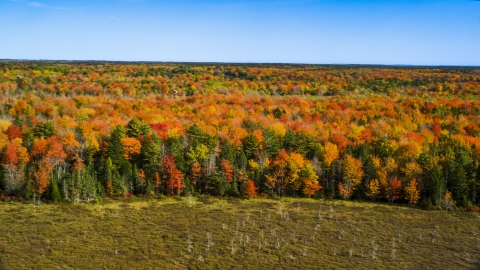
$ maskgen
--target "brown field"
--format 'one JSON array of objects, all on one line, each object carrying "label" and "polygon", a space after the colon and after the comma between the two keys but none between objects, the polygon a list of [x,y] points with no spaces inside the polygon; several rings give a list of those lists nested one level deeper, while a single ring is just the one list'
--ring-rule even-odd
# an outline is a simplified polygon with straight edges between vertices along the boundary
[{"label": "brown field", "polygon": [[262,199],[244,200],[206,197],[194,198],[180,198],[153,200],[132,199],[84,205],[60,204],[43,204],[35,208],[31,204],[17,203],[0,203],[0,269],[7,269],[478,269],[480,265],[480,217],[479,213],[463,212],[427,211],[415,208],[377,203],[362,203],[343,201],[326,201],[286,198],[279,200]]}]

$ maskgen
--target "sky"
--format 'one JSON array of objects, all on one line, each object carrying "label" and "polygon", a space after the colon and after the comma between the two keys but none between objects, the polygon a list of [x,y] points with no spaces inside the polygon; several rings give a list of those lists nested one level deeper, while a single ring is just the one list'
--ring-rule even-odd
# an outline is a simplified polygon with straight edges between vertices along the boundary
[{"label": "sky", "polygon": [[0,0],[0,59],[99,60],[122,61],[211,62],[341,64],[430,65],[457,65],[480,66],[480,1],[470,0],[260,0],[245,1],[229,0],[66,0]]}]

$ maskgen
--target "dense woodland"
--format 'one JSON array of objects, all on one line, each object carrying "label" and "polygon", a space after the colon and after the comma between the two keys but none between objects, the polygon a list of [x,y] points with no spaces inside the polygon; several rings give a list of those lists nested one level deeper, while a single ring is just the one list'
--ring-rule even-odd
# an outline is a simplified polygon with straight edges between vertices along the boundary
[{"label": "dense woodland", "polygon": [[38,197],[46,201],[89,201],[131,196],[152,197],[167,195],[208,194],[218,196],[295,196],[400,202],[448,208],[456,206],[474,210],[480,202],[480,68],[283,65],[269,65],[154,63],[84,63],[0,62],[0,188],[3,199],[23,200]]}]

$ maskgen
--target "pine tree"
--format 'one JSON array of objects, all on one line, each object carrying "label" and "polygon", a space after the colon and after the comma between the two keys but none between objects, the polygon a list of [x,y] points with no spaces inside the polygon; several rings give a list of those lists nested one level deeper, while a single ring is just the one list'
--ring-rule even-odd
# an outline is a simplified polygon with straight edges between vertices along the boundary
[{"label": "pine tree", "polygon": [[433,204],[435,205],[439,205],[442,197],[445,191],[444,179],[443,176],[442,172],[440,168],[437,164],[435,164],[429,174],[427,188],[427,193],[431,199]]},{"label": "pine tree", "polygon": [[37,125],[33,130],[34,136],[38,138],[49,138],[57,133],[56,129],[53,123],[54,122],[48,121],[44,122],[42,122],[37,124]]},{"label": "pine tree", "polygon": [[51,182],[50,191],[50,196],[52,200],[52,201],[56,202],[60,202],[62,199],[57,182],[56,180]]},{"label": "pine tree", "polygon": [[107,192],[110,197],[119,195],[125,192],[126,188],[118,171],[113,163],[111,158],[109,156],[105,161],[103,168],[104,169],[103,182],[104,183],[107,190]]},{"label": "pine tree", "polygon": [[126,128],[126,134],[128,137],[137,138],[141,136],[145,136],[151,132],[151,129],[149,125],[144,123],[137,118],[135,117],[128,122]]},{"label": "pine tree", "polygon": [[238,196],[240,194],[238,189],[238,185],[236,177],[235,177],[232,183],[231,184],[231,191],[233,196]]},{"label": "pine tree", "polygon": [[212,151],[215,147],[217,143],[214,137],[213,137],[199,128],[196,124],[193,124],[187,131],[188,138],[192,147],[196,147],[199,144],[203,144],[208,147],[209,151]]},{"label": "pine tree", "polygon": [[145,192],[147,196],[154,196],[155,194],[152,182],[149,180],[147,180],[146,183],[146,192]]},{"label": "pine tree", "polygon": [[235,148],[233,144],[227,139],[224,140],[220,142],[220,160],[224,159],[229,161],[231,163],[229,164],[234,164],[235,158]]},{"label": "pine tree", "polygon": [[187,131],[188,137],[192,146],[196,146],[197,144],[201,143],[203,135],[203,131],[195,124],[194,123]]},{"label": "pine tree", "polygon": [[189,176],[185,177],[184,182],[184,193],[188,193],[192,194],[194,193],[194,189],[189,177],[187,177]]},{"label": "pine tree", "polygon": [[23,193],[25,198],[27,199],[31,199],[33,197],[34,193],[34,188],[32,182],[32,180],[27,180],[25,184],[24,191]]},{"label": "pine tree", "polygon": [[247,156],[246,155],[244,151],[240,150],[237,156],[236,162],[237,166],[238,169],[244,171],[246,169],[248,162]]},{"label": "pine tree", "polygon": [[121,176],[126,177],[131,174],[131,165],[125,157],[125,151],[121,139],[125,137],[125,131],[122,126],[117,125],[114,129],[109,139],[108,143],[107,154],[111,161],[115,166]]},{"label": "pine tree", "polygon": [[184,172],[186,163],[185,161],[184,152],[180,144],[180,142],[178,138],[168,138],[167,141],[167,146],[170,150],[171,154],[174,156],[177,168],[182,172]]},{"label": "pine tree", "polygon": [[297,139],[294,132],[292,130],[288,129],[285,136],[284,143],[284,149],[288,150],[286,151],[289,152],[296,151],[297,147]]},{"label": "pine tree", "polygon": [[140,181],[139,173],[136,164],[134,164],[132,173],[132,177],[131,182],[132,180],[132,185],[134,188],[134,190],[132,190],[132,193],[137,194],[135,195],[143,194],[144,188],[143,184],[142,186],[142,181]]},{"label": "pine tree", "polygon": [[252,159],[255,158],[255,154],[256,154],[260,147],[260,143],[255,135],[251,134],[250,133],[243,141],[243,147],[245,154],[248,159]]},{"label": "pine tree", "polygon": [[467,198],[468,191],[467,182],[467,176],[464,167],[457,163],[455,164],[454,164],[452,169],[452,173],[455,177],[450,179],[449,185],[448,186],[450,191],[451,189],[453,199],[460,205],[463,206],[467,206],[468,199]]},{"label": "pine tree", "polygon": [[263,138],[264,138],[263,142],[263,146],[265,150],[267,157],[271,157],[275,155],[281,148],[282,146],[280,141],[275,137],[275,133],[270,129],[268,129],[263,132]]},{"label": "pine tree", "polygon": [[160,160],[159,153],[160,155],[160,150],[159,146],[160,140],[157,135],[153,134],[154,135],[147,135],[143,141],[142,144],[141,152],[143,164],[142,164],[144,169],[147,173],[147,176],[152,177],[155,171],[157,171],[160,167]]}]

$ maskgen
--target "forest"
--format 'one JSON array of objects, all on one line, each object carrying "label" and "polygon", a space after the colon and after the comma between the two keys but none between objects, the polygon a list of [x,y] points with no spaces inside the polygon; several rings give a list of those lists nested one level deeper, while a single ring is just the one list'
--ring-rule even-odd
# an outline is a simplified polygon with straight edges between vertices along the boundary
[{"label": "forest", "polygon": [[199,63],[150,63],[1,61],[0,69],[0,199],[21,201],[34,199],[46,202],[84,202],[101,201],[107,198],[143,197],[156,198],[166,196],[205,194],[222,197],[305,197],[365,201],[369,200],[419,205],[423,208],[464,209],[477,212],[480,201],[480,67],[424,67]]}]

